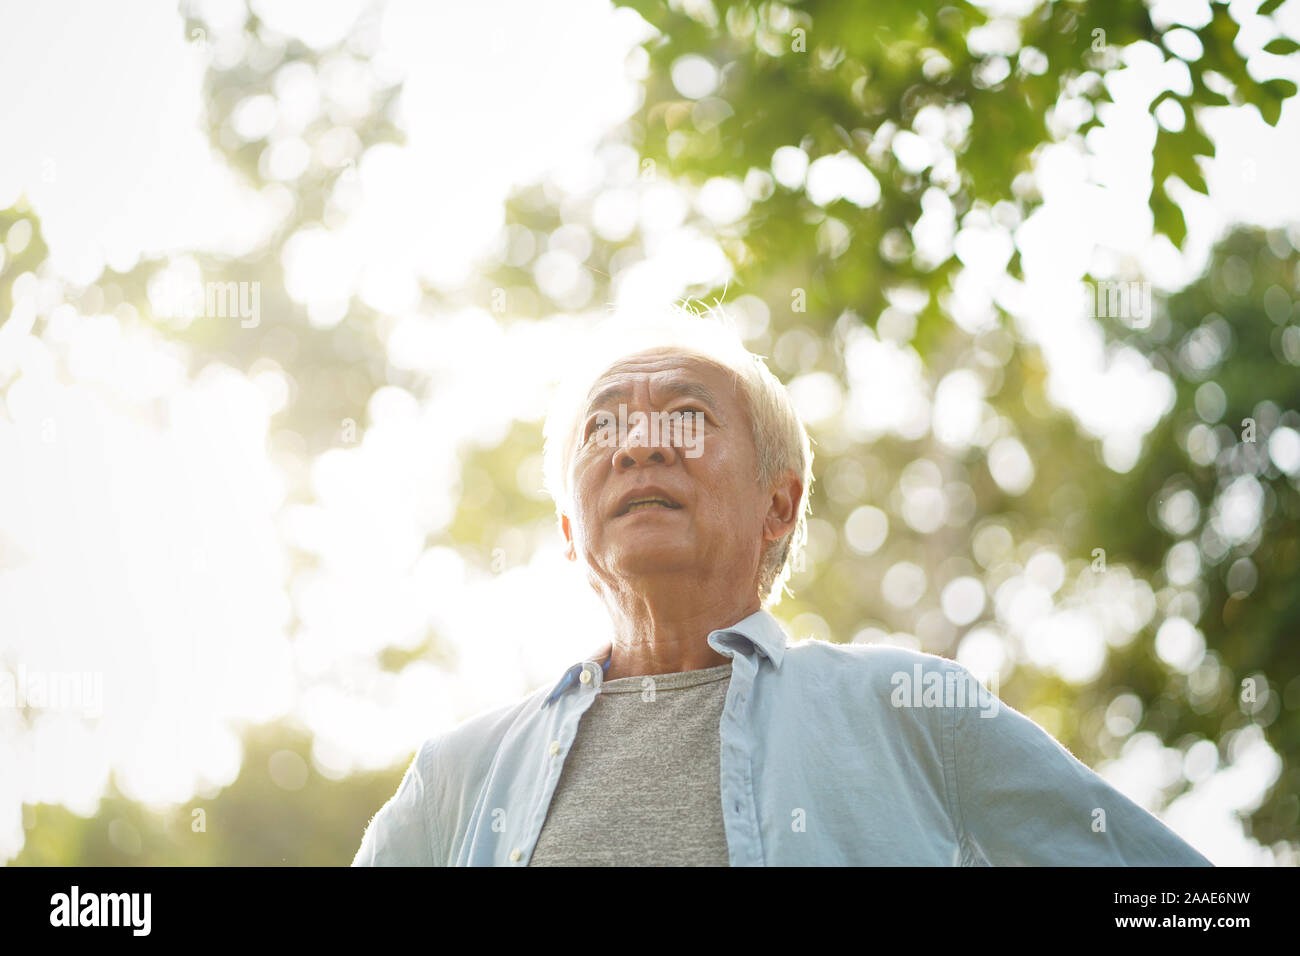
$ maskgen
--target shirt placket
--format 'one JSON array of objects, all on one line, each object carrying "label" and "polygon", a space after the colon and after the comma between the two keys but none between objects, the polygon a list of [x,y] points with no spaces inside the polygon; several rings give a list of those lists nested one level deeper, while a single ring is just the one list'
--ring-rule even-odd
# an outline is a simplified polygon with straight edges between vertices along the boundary
[{"label": "shirt placket", "polygon": [[512,835],[505,863],[512,866],[526,866],[530,860],[543,826],[567,756],[570,752],[582,717],[593,702],[602,682],[603,672],[600,665],[586,661],[577,675],[577,686],[569,689],[555,701],[543,735],[543,772],[540,776],[531,814],[527,816],[520,832]]},{"label": "shirt placket", "polygon": [[734,866],[764,866],[758,816],[754,792],[752,761],[753,742],[750,718],[753,686],[758,664],[757,655],[736,650],[732,658],[732,674],[720,726],[720,779],[723,814],[730,864]]}]

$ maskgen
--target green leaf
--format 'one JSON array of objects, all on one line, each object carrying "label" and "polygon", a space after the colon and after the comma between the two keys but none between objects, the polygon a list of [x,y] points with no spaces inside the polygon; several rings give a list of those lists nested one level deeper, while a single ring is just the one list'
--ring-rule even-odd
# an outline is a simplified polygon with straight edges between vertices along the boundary
[{"label": "green leaf", "polygon": [[1259,88],[1262,94],[1256,104],[1260,111],[1261,115],[1270,126],[1276,126],[1279,119],[1282,105],[1286,99],[1296,94],[1297,86],[1294,82],[1284,79],[1272,79],[1259,84]]},{"label": "green leaf", "polygon": [[1300,43],[1288,37],[1277,37],[1264,46],[1264,52],[1277,55],[1286,55],[1300,50]]},{"label": "green leaf", "polygon": [[1211,156],[1215,153],[1214,143],[1203,131],[1193,117],[1189,114],[1187,124],[1183,132],[1179,134],[1184,148],[1189,153]]},{"label": "green leaf", "polygon": [[1189,156],[1188,162],[1180,165],[1176,173],[1182,181],[1192,189],[1208,196],[1208,185],[1203,174],[1195,162],[1195,156]]},{"label": "green leaf", "polygon": [[1280,7],[1286,0],[1265,0],[1256,11],[1256,15],[1266,16],[1272,13]]},{"label": "green leaf", "polygon": [[1203,105],[1210,106],[1227,106],[1231,105],[1231,101],[1228,96],[1212,90],[1204,86],[1200,86],[1194,94],[1195,101]]},{"label": "green leaf", "polygon": [[1197,127],[1191,118],[1183,131],[1176,133],[1163,130],[1159,132],[1153,150],[1153,182],[1163,182],[1168,175],[1176,175],[1192,189],[1208,195],[1208,186],[1197,160],[1200,155],[1213,155],[1214,151],[1211,143]]},{"label": "green leaf", "polygon": [[1186,236],[1187,229],[1183,211],[1166,193],[1163,183],[1153,186],[1150,201],[1150,207],[1153,213],[1155,230],[1167,236],[1175,246],[1180,248]]}]

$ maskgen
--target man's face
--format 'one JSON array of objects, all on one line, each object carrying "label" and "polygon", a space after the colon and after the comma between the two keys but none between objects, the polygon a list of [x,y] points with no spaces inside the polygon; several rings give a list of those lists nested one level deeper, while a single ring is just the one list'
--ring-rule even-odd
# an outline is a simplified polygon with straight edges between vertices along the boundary
[{"label": "man's face", "polygon": [[[750,587],[756,574],[773,500],[760,486],[750,418],[742,395],[734,391],[732,373],[707,361],[667,350],[653,350],[626,357],[606,371],[593,385],[570,460],[573,514],[561,518],[571,557],[583,556],[592,573],[618,591],[627,580],[650,575],[673,575],[739,587]],[[652,429],[649,419],[655,413],[702,413],[686,416],[687,430]],[[628,506],[628,495],[667,497],[674,506]],[[620,418],[620,404],[626,405],[627,434],[608,441]]]}]

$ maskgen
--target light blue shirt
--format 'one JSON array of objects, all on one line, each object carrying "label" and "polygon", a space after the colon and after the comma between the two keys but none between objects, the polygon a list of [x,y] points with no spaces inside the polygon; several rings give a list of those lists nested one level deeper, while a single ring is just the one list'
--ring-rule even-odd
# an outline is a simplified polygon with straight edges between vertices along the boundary
[{"label": "light blue shirt", "polygon": [[[709,646],[732,661],[732,674],[720,725],[721,813],[731,865],[1201,865],[1210,863],[1151,814],[1110,786],[1028,718],[1001,702],[959,664],[937,656],[894,647],[806,641],[791,645],[777,619],[763,610],[708,636]],[[527,866],[581,721],[601,687],[604,668],[591,660],[575,663],[553,687],[542,687],[518,702],[476,716],[423,743],[393,796],[371,820],[352,865]]]}]

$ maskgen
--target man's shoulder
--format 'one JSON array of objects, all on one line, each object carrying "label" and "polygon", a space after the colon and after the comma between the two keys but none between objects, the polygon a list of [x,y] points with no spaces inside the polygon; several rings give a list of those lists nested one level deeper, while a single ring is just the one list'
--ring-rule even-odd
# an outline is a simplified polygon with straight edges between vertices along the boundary
[{"label": "man's shoulder", "polygon": [[788,668],[801,675],[842,674],[859,680],[865,677],[879,677],[888,682],[895,673],[913,673],[918,665],[924,673],[936,670],[945,672],[960,667],[955,661],[935,654],[892,644],[868,643],[836,643],[815,638],[808,638],[787,645],[781,670]]},{"label": "man's shoulder", "polygon": [[[797,714],[801,723],[822,725],[828,734],[853,734],[850,728],[870,726],[891,728],[890,740],[905,740],[929,753],[936,753],[945,726],[948,703],[956,704],[959,684],[963,699],[980,700],[978,688],[960,679],[965,669],[948,658],[903,646],[873,643],[839,644],[813,638],[788,645],[780,668],[765,668],[764,696],[770,705],[769,716],[780,724]],[[878,736],[865,742],[853,736],[853,747],[882,745]]]}]

